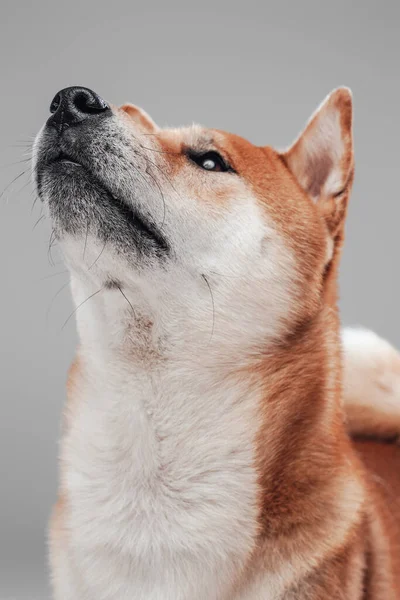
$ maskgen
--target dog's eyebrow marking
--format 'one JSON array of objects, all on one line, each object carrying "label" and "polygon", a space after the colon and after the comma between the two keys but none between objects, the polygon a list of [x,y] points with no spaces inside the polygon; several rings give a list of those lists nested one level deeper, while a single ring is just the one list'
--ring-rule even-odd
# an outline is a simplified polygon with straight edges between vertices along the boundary
[{"label": "dog's eyebrow marking", "polygon": [[191,149],[199,152],[203,151],[207,151],[215,147],[215,142],[213,136],[208,133],[203,132],[199,133],[198,130],[194,129],[190,131],[188,136],[183,145],[187,149]]},{"label": "dog's eyebrow marking", "polygon": [[195,144],[194,144],[197,148],[201,150],[205,150],[215,146],[214,138],[211,135],[207,136],[204,135],[197,139],[197,140]]}]

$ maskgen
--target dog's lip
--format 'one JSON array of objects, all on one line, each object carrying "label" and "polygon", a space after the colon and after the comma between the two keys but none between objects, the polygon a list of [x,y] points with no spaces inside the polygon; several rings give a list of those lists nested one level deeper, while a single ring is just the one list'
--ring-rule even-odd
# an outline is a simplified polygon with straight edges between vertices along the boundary
[{"label": "dog's lip", "polygon": [[56,158],[51,161],[53,163],[61,163],[70,164],[83,168],[83,165],[68,155],[63,152],[60,152],[60,153]]}]

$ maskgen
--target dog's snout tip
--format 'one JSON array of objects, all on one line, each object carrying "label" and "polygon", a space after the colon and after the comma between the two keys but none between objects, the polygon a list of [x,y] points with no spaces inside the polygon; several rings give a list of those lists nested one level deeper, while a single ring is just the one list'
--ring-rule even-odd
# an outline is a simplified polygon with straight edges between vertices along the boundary
[{"label": "dog's snout tip", "polygon": [[50,111],[51,115],[47,123],[61,128],[82,122],[88,118],[98,115],[102,115],[111,114],[111,109],[107,102],[96,93],[88,88],[77,86],[65,88],[55,95],[50,105]]}]

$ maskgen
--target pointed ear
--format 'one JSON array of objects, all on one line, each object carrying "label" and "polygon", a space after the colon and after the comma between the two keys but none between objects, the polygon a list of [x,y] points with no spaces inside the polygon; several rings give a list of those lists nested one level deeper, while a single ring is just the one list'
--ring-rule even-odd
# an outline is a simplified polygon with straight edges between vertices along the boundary
[{"label": "pointed ear", "polygon": [[126,103],[119,108],[129,115],[137,124],[150,133],[156,133],[159,129],[155,122],[151,118],[144,110],[130,103]]},{"label": "pointed ear", "polygon": [[330,94],[314,114],[303,132],[296,141],[282,156],[285,162],[302,187],[318,205],[326,220],[329,231],[333,237],[344,219],[354,171],[352,125],[352,94],[348,88],[339,88]]}]

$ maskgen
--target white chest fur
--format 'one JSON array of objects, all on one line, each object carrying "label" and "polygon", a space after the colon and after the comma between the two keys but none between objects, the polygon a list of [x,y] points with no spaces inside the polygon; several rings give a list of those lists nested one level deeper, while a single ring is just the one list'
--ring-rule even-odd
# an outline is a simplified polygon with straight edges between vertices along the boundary
[{"label": "white chest fur", "polygon": [[252,417],[258,398],[236,380],[199,377],[198,366],[187,361],[185,367],[177,367],[160,376],[139,371],[132,373],[120,363],[106,366],[88,365],[87,375],[73,390],[79,396],[77,413],[63,443],[63,460],[65,468],[65,483],[69,499],[70,559],[88,599],[105,600],[206,600],[232,598],[232,588],[253,546],[256,533],[256,476],[253,457],[255,421]]}]

